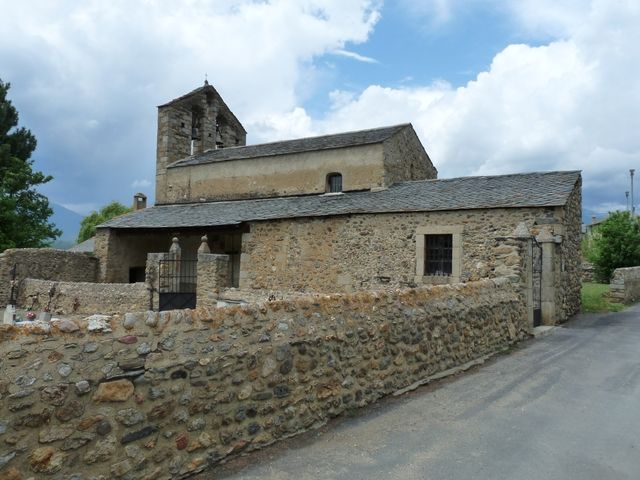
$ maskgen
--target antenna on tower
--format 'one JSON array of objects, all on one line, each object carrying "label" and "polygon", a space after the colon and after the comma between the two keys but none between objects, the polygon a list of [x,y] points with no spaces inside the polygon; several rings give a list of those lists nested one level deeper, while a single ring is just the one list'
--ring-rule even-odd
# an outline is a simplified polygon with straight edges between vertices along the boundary
[{"label": "antenna on tower", "polygon": [[210,84],[208,82],[208,77],[207,73],[205,73],[205,77],[204,84],[205,86]]}]

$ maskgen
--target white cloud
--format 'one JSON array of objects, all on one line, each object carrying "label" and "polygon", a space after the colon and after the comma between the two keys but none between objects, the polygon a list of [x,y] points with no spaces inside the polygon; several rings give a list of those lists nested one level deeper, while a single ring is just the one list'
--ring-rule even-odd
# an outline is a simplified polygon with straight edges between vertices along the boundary
[{"label": "white cloud", "polygon": [[[3,27],[0,31],[0,61],[3,81],[12,81],[11,97],[21,113],[22,122],[36,133],[39,143],[35,158],[37,168],[54,175],[55,179],[42,190],[60,204],[71,194],[86,200],[99,197],[101,202],[113,199],[114,185],[131,185],[134,180],[151,176],[155,165],[156,113],[154,107],[200,85],[206,74],[244,124],[260,123],[271,115],[292,110],[297,106],[300,92],[307,94],[313,86],[315,58],[336,51],[351,52],[345,47],[366,41],[380,15],[378,0],[187,0],[171,2],[147,0],[141,2],[89,0],[81,2],[70,0],[34,0],[27,2],[6,2],[2,9]],[[128,199],[133,192],[121,187],[120,200]],[[257,132],[250,140],[265,137],[264,133]]]},{"label": "white cloud", "polygon": [[[489,69],[463,87],[453,88],[445,83],[409,88],[391,88],[373,85],[359,92],[337,92],[333,93],[334,108],[321,120],[305,119],[298,110],[295,120],[316,133],[385,125],[409,121],[413,123],[442,177],[483,174],[496,174],[522,171],[583,169],[585,206],[598,213],[614,205],[624,205],[624,191],[628,189],[628,168],[640,167],[640,135],[636,132],[640,121],[640,28],[640,7],[634,2],[598,0],[577,17],[578,21],[565,21],[567,4],[561,4],[554,14],[551,2],[544,2],[547,10],[541,18],[554,17],[568,37],[541,46],[511,45],[496,55]],[[285,115],[281,119],[287,129]]]},{"label": "white cloud", "polygon": [[365,63],[379,63],[376,59],[358,54],[358,53],[341,49],[331,52],[332,54],[356,60]]},{"label": "white cloud", "polygon": [[624,203],[629,168],[640,168],[640,87],[640,3],[635,0],[401,0],[413,13],[437,24],[447,23],[471,5],[484,5],[508,12],[513,24],[537,36],[542,46],[511,45],[496,55],[489,69],[458,89],[444,82],[393,88],[377,84],[353,91],[343,87],[330,94],[331,107],[321,118],[299,107],[325,72],[313,60],[332,53],[362,61],[369,59],[354,52],[353,45],[367,40],[380,16],[378,0],[274,0],[270,1],[202,0],[169,3],[158,0],[140,2],[88,0],[84,2],[36,0],[10,3],[3,6],[3,27],[0,31],[0,58],[3,80],[13,82],[10,93],[25,125],[33,130],[39,142],[35,165],[56,179],[43,189],[51,198],[83,213],[116,197],[125,203],[155,168],[155,106],[197,86],[206,74],[250,132],[250,141],[267,141],[412,121],[442,177],[532,170],[584,169],[585,203],[594,210]]},{"label": "white cloud", "polygon": [[467,2],[458,0],[400,0],[401,4],[413,15],[425,18],[428,24],[432,26],[442,24],[447,22],[451,19],[454,12],[457,8],[464,7]]}]

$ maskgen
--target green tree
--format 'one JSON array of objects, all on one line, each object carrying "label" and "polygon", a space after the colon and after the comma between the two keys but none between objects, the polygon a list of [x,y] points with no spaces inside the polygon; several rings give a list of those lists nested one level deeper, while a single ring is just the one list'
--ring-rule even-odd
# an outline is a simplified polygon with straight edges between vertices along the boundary
[{"label": "green tree", "polygon": [[36,186],[49,182],[52,178],[32,169],[33,161],[29,159],[36,147],[36,140],[33,134],[23,127],[18,128],[18,112],[6,96],[11,84],[5,83],[0,78],[0,252],[10,248],[41,247],[48,245],[62,233],[49,219],[53,212],[46,197],[35,190]]},{"label": "green tree", "polygon": [[132,208],[126,207],[117,201],[113,201],[100,209],[99,211],[94,211],[92,212],[82,220],[77,240],[78,243],[82,242],[94,236],[97,225],[105,222],[115,217],[132,211]]},{"label": "green tree", "polygon": [[597,231],[593,233],[591,250],[589,260],[593,263],[596,276],[599,281],[609,283],[613,272],[616,268],[636,266],[640,265],[640,226],[637,218],[633,218],[629,212],[618,212],[611,213],[607,219],[598,225]]}]

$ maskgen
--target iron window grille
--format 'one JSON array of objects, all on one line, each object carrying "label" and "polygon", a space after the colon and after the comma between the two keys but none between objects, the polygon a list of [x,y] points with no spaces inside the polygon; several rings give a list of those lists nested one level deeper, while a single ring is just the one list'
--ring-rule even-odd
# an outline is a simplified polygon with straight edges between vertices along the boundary
[{"label": "iron window grille", "polygon": [[342,192],[342,175],[339,173],[328,174],[327,180],[327,184],[328,192],[335,193]]},{"label": "iron window grille", "polygon": [[425,267],[424,269],[425,275],[444,276],[452,276],[452,261],[453,253],[452,242],[453,236],[450,234],[432,234],[430,235],[425,235]]}]

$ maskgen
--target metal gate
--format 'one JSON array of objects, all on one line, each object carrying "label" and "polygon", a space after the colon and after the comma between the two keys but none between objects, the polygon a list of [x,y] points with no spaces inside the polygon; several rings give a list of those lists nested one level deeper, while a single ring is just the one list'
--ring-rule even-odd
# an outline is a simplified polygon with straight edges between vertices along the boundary
[{"label": "metal gate", "polygon": [[533,237],[531,242],[532,248],[531,256],[532,266],[532,289],[533,323],[534,327],[541,325],[542,321],[541,296],[542,298],[542,247]]},{"label": "metal gate", "polygon": [[168,310],[190,308],[195,308],[196,304],[197,270],[197,260],[165,259],[159,261],[159,311]]}]

